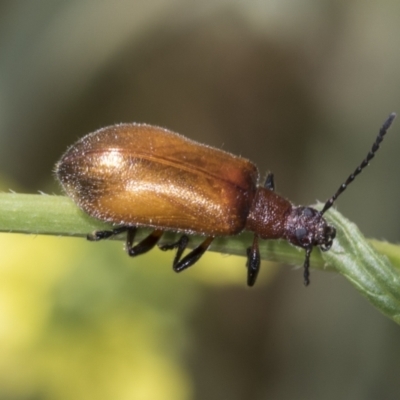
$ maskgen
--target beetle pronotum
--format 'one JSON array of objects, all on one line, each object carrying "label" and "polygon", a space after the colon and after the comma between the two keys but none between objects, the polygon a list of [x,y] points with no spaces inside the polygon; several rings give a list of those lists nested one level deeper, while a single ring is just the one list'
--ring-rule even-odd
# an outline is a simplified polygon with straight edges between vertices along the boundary
[{"label": "beetle pronotum", "polygon": [[[147,252],[157,244],[164,231],[170,230],[184,233],[179,240],[159,247],[163,250],[177,249],[173,264],[174,271],[181,272],[196,263],[208,248],[216,236],[236,235],[245,230],[254,232],[253,244],[247,249],[247,285],[254,286],[260,267],[259,239],[285,239],[294,245],[305,249],[304,284],[308,286],[310,257],[313,247],[318,246],[324,251],[329,250],[336,235],[336,229],[327,223],[323,216],[347,187],[372,159],[395,117],[393,112],[383,124],[373,145],[366,157],[326,203],[320,212],[312,207],[294,206],[286,199],[275,193],[273,173],[269,173],[263,186],[258,186],[259,173],[255,165],[249,161],[221,150],[204,145],[162,128],[144,124],[121,124],[103,128],[84,137],[68,149],[56,166],[56,174],[65,191],[83,211],[96,218],[117,225],[115,229],[107,231],[98,231],[88,235],[88,239],[96,241],[127,231],[126,249],[129,255],[134,256]],[[188,244],[188,234],[200,234],[207,238],[182,259],[183,253]],[[155,229],[145,239],[134,245],[134,237],[138,227],[151,227]]]}]

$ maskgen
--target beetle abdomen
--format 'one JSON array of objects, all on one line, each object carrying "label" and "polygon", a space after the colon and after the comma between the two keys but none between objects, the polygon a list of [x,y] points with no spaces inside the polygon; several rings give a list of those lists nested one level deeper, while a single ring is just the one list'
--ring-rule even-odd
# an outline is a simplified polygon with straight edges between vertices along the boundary
[{"label": "beetle abdomen", "polygon": [[68,195],[86,212],[94,217],[117,224],[126,225],[152,226],[164,229],[199,233],[209,235],[230,235],[240,232],[244,227],[255,194],[258,175],[256,167],[249,161],[220,150],[197,143],[175,133],[153,126],[137,124],[121,124],[96,131],[80,140],[66,152],[56,167],[56,173]]}]

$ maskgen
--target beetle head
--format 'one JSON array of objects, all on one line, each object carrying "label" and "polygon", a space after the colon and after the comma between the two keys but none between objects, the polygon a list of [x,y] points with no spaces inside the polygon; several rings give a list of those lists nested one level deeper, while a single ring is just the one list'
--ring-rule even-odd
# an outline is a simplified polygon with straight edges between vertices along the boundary
[{"label": "beetle head", "polygon": [[287,238],[291,244],[307,249],[316,246],[320,246],[321,250],[326,251],[330,249],[336,234],[336,231],[334,227],[328,224],[321,213],[315,209],[310,207],[294,207],[287,221],[286,230],[287,234]]},{"label": "beetle head", "polygon": [[304,283],[307,287],[309,283],[309,269],[311,252],[314,246],[319,246],[322,251],[326,251],[330,249],[336,234],[336,230],[333,226],[329,225],[324,218],[322,213],[311,207],[294,207],[291,212],[287,220],[286,229],[287,240],[294,245],[306,249],[306,255],[304,263]]},{"label": "beetle head", "polygon": [[286,224],[286,237],[289,242],[306,250],[306,256],[304,264],[304,284],[309,285],[309,268],[311,252],[314,246],[319,246],[321,250],[326,251],[330,249],[336,234],[336,229],[327,223],[323,216],[325,212],[329,210],[340,195],[345,191],[349,184],[353,182],[356,176],[366,167],[376,154],[385,135],[396,117],[396,113],[391,113],[383,124],[371,148],[366,157],[348,178],[339,187],[333,196],[327,200],[321,211],[318,211],[310,207],[293,207],[288,217]]}]

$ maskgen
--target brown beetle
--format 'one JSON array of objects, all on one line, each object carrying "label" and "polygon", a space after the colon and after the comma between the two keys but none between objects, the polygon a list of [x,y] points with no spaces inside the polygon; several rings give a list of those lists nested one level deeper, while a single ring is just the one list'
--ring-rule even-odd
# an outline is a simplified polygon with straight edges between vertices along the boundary
[{"label": "brown beetle", "polygon": [[[269,173],[264,186],[257,186],[259,174],[255,165],[247,160],[231,154],[193,141],[165,129],[145,124],[123,124],[106,127],[86,136],[68,149],[56,166],[56,174],[66,192],[83,211],[98,219],[119,225],[111,231],[98,231],[88,236],[89,240],[100,240],[127,231],[126,249],[130,257],[142,254],[153,248],[167,229],[184,233],[177,242],[160,246],[162,250],[178,249],[172,265],[175,272],[179,272],[193,265],[206,251],[215,237],[235,235],[244,230],[254,231],[253,245],[247,249],[247,285],[254,285],[259,271],[260,259],[258,239],[286,239],[292,244],[305,249],[304,284],[309,285],[309,261],[312,248],[317,245],[324,251],[329,250],[337,232],[322,216],[333,204],[337,198],[372,159],[395,117],[394,113],[385,121],[368,155],[326,203],[321,211],[308,207],[295,207],[289,201],[275,193],[273,174]],[[187,255],[181,258],[189,240],[187,234],[198,234],[206,236],[205,240]],[[151,234],[137,244],[133,245],[136,229],[143,226],[155,228]]]}]

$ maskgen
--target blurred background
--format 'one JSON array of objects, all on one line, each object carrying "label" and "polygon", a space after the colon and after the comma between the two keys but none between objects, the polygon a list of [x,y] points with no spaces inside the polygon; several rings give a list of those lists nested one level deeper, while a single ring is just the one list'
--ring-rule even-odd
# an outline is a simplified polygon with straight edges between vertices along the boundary
[{"label": "blurred background", "polygon": [[[307,205],[326,200],[366,155],[383,121],[391,111],[400,111],[400,2],[389,0],[375,2],[328,0],[250,0],[239,2],[220,0],[196,2],[181,0],[92,1],[2,1],[0,5],[0,170],[3,191],[62,193],[51,172],[55,163],[68,146],[87,133],[117,122],[143,122],[163,126],[197,140],[249,158],[258,165],[262,179],[268,171],[274,171],[277,191],[295,203]],[[400,337],[399,327],[379,313],[340,276],[314,270],[311,287],[304,288],[300,269],[264,263],[257,285],[249,290],[245,284],[245,258],[209,253],[192,269],[178,276],[171,271],[172,254],[156,251],[133,260],[124,255],[121,242],[89,243],[81,239],[0,234],[0,399],[282,399],[399,399]],[[364,235],[397,243],[400,237],[399,190],[400,123],[396,122],[376,159],[335,205],[347,217],[358,224]]]}]

